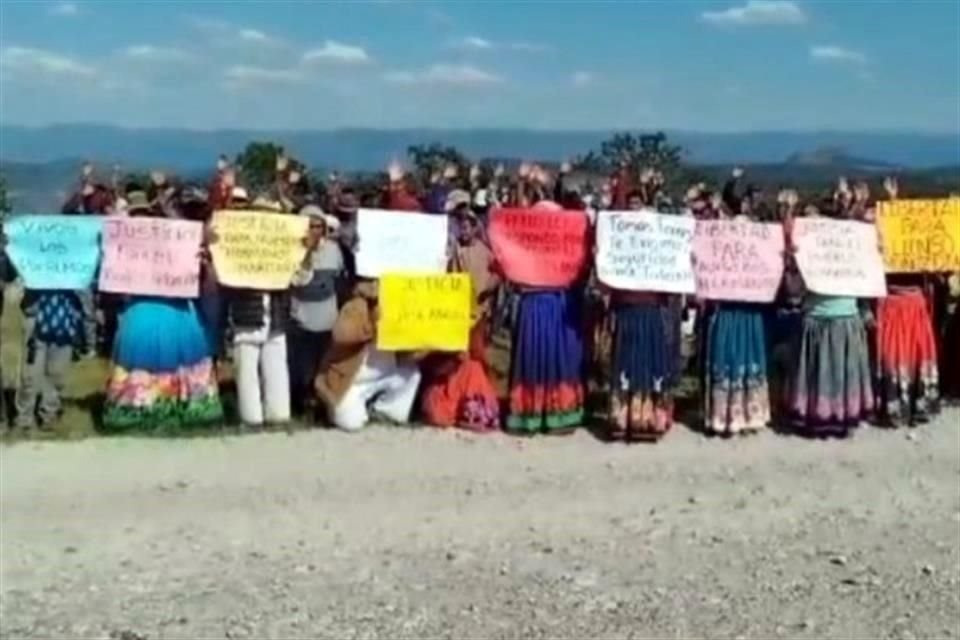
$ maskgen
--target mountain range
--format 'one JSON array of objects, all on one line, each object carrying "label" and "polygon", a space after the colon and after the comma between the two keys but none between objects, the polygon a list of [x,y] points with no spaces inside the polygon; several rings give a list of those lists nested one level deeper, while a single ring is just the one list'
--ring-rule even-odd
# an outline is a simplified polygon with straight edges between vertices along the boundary
[{"label": "mountain range", "polygon": [[[35,128],[15,125],[0,125],[0,160],[11,162],[46,163],[69,158],[93,158],[100,162],[142,167],[160,167],[181,172],[209,168],[220,153],[235,155],[251,140],[278,142],[308,165],[334,167],[343,170],[363,171],[383,168],[392,157],[404,157],[408,145],[437,142],[456,147],[473,158],[503,157],[556,160],[572,157],[596,148],[611,135],[611,131],[547,131],[523,129],[419,129],[385,130],[367,129],[250,131],[246,130],[128,129],[108,125],[66,124]],[[922,168],[960,164],[960,133],[818,131],[814,132],[781,131],[732,133],[666,131],[671,142],[681,145],[688,153],[687,161],[696,164],[753,164],[816,161],[817,149],[841,149],[851,157],[864,158],[899,167]]]}]

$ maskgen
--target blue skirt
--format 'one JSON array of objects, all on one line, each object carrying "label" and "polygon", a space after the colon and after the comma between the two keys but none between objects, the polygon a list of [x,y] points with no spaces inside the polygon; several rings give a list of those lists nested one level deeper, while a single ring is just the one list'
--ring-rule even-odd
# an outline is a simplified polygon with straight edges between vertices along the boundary
[{"label": "blue skirt", "polygon": [[721,303],[710,319],[707,334],[706,361],[705,420],[707,429],[719,433],[734,433],[762,428],[769,422],[771,413],[767,374],[766,316],[762,307],[748,304]]},{"label": "blue skirt", "polygon": [[678,373],[678,327],[674,327],[672,309],[654,302],[622,303],[614,308],[615,324],[611,379],[611,387],[613,391],[648,394],[655,392],[667,392],[675,385]]},{"label": "blue skirt", "polygon": [[104,427],[113,431],[138,430],[152,431],[219,423],[223,415],[209,341],[192,301],[154,298],[141,298],[131,303],[121,315],[113,352],[113,365],[108,383],[103,421]]},{"label": "blue skirt", "polygon": [[513,343],[510,382],[510,412],[507,422],[508,429],[527,431],[546,429],[566,429],[581,424],[583,417],[583,328],[580,305],[575,293],[567,291],[521,292]]}]

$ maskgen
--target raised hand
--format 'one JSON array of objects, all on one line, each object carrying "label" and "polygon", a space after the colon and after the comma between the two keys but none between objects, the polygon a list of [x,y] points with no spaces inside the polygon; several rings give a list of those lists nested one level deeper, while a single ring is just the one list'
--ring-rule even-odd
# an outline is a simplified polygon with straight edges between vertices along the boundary
[{"label": "raised hand", "polygon": [[739,166],[735,166],[732,171],[732,177],[736,179],[742,178],[745,172],[743,168]]},{"label": "raised hand", "polygon": [[388,166],[387,172],[391,182],[398,182],[402,180],[404,173],[403,167],[398,160],[394,159]]},{"label": "raised hand", "polygon": [[897,199],[899,192],[899,187],[897,178],[891,176],[887,176],[884,180],[883,186],[890,199]]}]

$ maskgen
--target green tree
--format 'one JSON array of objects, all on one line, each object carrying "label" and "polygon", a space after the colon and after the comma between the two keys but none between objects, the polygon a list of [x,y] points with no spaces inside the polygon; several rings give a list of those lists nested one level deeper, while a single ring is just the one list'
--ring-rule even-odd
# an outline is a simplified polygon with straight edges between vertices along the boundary
[{"label": "green tree", "polygon": [[574,164],[578,168],[584,170],[611,173],[625,162],[629,170],[636,179],[644,169],[650,168],[661,171],[664,175],[669,189],[679,186],[691,177],[688,168],[684,166],[684,150],[681,146],[671,144],[665,133],[637,134],[624,132],[614,134],[611,138],[601,143],[599,150],[592,150],[577,159]]},{"label": "green tree", "polygon": [[272,142],[263,142],[255,141],[248,144],[242,153],[237,155],[235,162],[238,172],[238,181],[253,193],[261,192],[273,185],[276,177],[277,158],[284,153],[283,147]]},{"label": "green tree", "polygon": [[453,165],[457,167],[461,178],[468,174],[470,163],[468,158],[456,148],[451,146],[445,146],[440,143],[435,142],[428,145],[412,145],[408,147],[407,154],[415,169],[416,174],[421,183],[427,184],[432,174],[443,171],[446,166]]}]

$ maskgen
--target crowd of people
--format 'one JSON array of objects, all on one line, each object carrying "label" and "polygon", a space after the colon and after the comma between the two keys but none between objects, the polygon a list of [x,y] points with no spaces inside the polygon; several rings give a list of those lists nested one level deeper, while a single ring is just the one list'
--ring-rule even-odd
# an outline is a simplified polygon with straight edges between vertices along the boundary
[{"label": "crowd of people", "polygon": [[[839,180],[832,194],[803,202],[795,190],[783,189],[771,200],[737,168],[721,188],[695,183],[679,198],[666,193],[663,175],[651,168],[635,172],[626,164],[596,186],[574,180],[568,163],[552,174],[540,166],[524,163],[511,176],[501,167],[492,170],[441,168],[422,186],[394,163],[376,201],[365,199],[343,179],[333,175],[321,192],[308,183],[304,166],[279,155],[274,184],[251,194],[225,157],[208,186],[184,184],[155,171],[145,183],[104,184],[85,166],[80,186],[64,205],[65,214],[170,217],[208,222],[216,209],[249,209],[308,218],[303,261],[286,291],[262,291],[221,286],[209,252],[219,239],[208,224],[201,256],[201,286],[196,300],[54,290],[24,292],[25,338],[14,425],[24,429],[49,427],[61,416],[63,390],[72,362],[95,349],[98,331],[106,337],[111,363],[101,420],[105,431],[122,431],[216,424],[225,420],[220,384],[231,363],[240,422],[251,427],[282,424],[296,418],[355,431],[373,420],[518,433],[567,433],[597,418],[611,440],[659,440],[675,423],[677,389],[687,372],[699,379],[702,429],[724,435],[752,433],[772,424],[814,436],[846,436],[860,424],[918,425],[937,412],[942,396],[960,397],[960,273],[887,274],[888,296],[874,301],[807,292],[793,256],[792,223],[799,217],[826,216],[874,223],[876,201],[866,182]],[[587,269],[575,286],[527,288],[505,279],[485,232],[492,210],[507,206],[540,210],[654,210],[705,219],[741,218],[782,223],[786,244],[784,277],[777,298],[770,304],[702,301],[693,296],[609,289]],[[356,274],[357,216],[361,204],[399,212],[422,212],[450,216],[449,270],[469,274],[474,298],[468,350],[461,353],[410,353],[379,350],[376,339],[380,317],[378,281]],[[511,353],[506,398],[498,394],[488,358],[494,335],[508,335]],[[884,180],[883,198],[900,198],[898,181]],[[588,394],[605,399],[587,414]],[[696,346],[692,355],[681,348],[686,335]],[[17,277],[4,261],[4,283]]]}]

